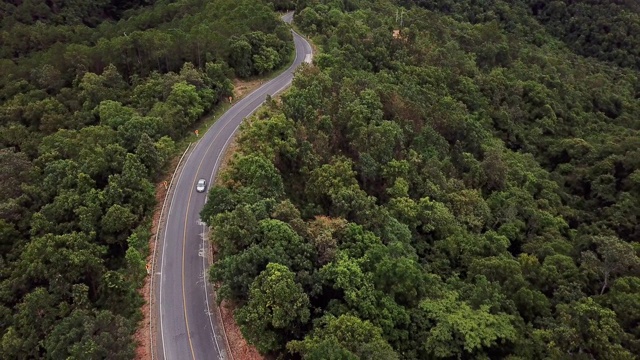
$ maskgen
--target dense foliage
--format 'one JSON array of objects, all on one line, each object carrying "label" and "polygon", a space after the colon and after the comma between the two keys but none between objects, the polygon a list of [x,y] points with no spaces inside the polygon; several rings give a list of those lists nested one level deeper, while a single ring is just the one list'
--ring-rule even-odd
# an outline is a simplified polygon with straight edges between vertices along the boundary
[{"label": "dense foliage", "polygon": [[136,291],[145,275],[145,259],[148,249],[150,215],[156,203],[153,186],[168,159],[174,156],[175,141],[187,134],[197,120],[232,92],[232,75],[249,76],[269,72],[289,61],[293,47],[291,35],[269,3],[258,0],[215,0],[157,1],[151,8],[132,1],[31,1],[2,2],[0,29],[0,359],[48,358],[53,359],[132,359],[134,346],[131,336],[140,318],[139,308],[142,300]]},{"label": "dense foliage", "polygon": [[[238,151],[218,185],[212,188],[202,216],[211,226],[220,257],[210,271],[222,297],[237,303],[236,318],[246,338],[262,352],[309,359],[633,359],[640,351],[640,122],[640,74],[632,67],[620,67],[572,52],[573,44],[566,45],[526,7],[500,1],[369,1],[299,0],[295,23],[313,37],[322,50],[312,65],[300,71],[291,90],[243,126]],[[398,38],[393,36],[400,13],[404,21]],[[633,48],[620,45],[637,63]]]},{"label": "dense foliage", "polygon": [[631,67],[640,70],[640,3],[633,0],[621,0],[615,1],[599,0],[577,1],[550,1],[528,0],[526,3],[539,20],[545,24],[552,33],[560,37],[575,51],[583,55],[595,57],[604,60],[611,61],[621,66]]},{"label": "dense foliage", "polygon": [[[516,13],[530,13],[545,26],[546,30],[563,41],[576,53],[612,62],[624,67],[629,67],[640,70],[640,3],[634,0],[569,0],[518,0],[514,1],[492,0],[483,1],[477,0],[458,1],[454,0],[405,0],[403,4],[416,3],[429,9],[445,13],[457,19],[477,23],[487,22],[498,18],[504,26],[513,28],[524,19]],[[543,35],[536,39],[541,43],[548,39]]]}]

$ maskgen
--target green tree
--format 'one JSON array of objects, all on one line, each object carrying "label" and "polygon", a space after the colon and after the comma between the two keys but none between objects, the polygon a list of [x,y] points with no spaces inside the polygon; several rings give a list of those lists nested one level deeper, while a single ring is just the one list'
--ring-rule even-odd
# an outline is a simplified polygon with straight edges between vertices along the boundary
[{"label": "green tree", "polygon": [[398,355],[385,340],[382,336],[381,330],[368,321],[364,321],[352,315],[342,315],[338,317],[327,315],[319,320],[317,328],[303,340],[290,341],[287,345],[287,349],[291,352],[300,354],[305,359],[367,359],[372,360],[381,359],[399,359]]},{"label": "green tree", "polygon": [[88,111],[92,110],[104,100],[111,100],[116,101],[122,98],[125,93],[127,86],[115,66],[111,65],[107,66],[101,75],[88,72],[82,78],[78,86],[81,90],[80,95],[80,101],[84,109]]},{"label": "green tree", "polygon": [[556,356],[574,355],[579,358],[588,358],[593,357],[605,359],[632,359],[633,355],[621,346],[621,342],[625,335],[615,318],[615,313],[609,309],[603,308],[590,298],[586,298],[570,304],[562,304],[557,307],[557,322],[551,331],[551,342],[550,346]]},{"label": "green tree", "polygon": [[103,358],[128,359],[134,356],[134,348],[131,343],[122,350],[122,344],[127,342],[130,334],[128,321],[120,316],[114,315],[108,311],[91,311],[79,309],[74,311],[54,328],[44,341],[44,346],[47,352],[51,357],[64,358],[103,359]]},{"label": "green tree", "polygon": [[155,151],[157,155],[157,168],[160,169],[165,166],[168,161],[174,153],[176,147],[175,143],[171,138],[167,136],[163,136],[155,142],[154,147],[155,145]]},{"label": "green tree", "polygon": [[106,212],[101,221],[102,234],[103,239],[108,243],[123,244],[124,240],[128,237],[129,233],[138,219],[129,209],[118,204],[113,204]]},{"label": "green tree", "polygon": [[116,129],[128,121],[137,113],[132,109],[123,105],[118,101],[108,100],[104,100],[98,105],[97,110],[100,120],[101,124],[107,125],[115,129]]},{"label": "green tree", "polygon": [[[636,277],[621,277],[616,280],[607,296],[606,302],[611,309],[615,311],[618,322],[624,330],[630,334],[632,339],[637,339],[640,334],[640,303],[640,280]],[[638,345],[636,341],[631,341],[636,344],[630,350],[635,353],[634,349],[638,349]]]},{"label": "green tree", "polygon": [[505,314],[492,314],[487,306],[482,306],[478,309],[474,309],[464,302],[458,299],[458,294],[454,292],[446,292],[441,298],[424,300],[420,305],[420,309],[424,312],[425,316],[433,322],[433,326],[429,331],[428,336],[425,340],[424,347],[427,352],[433,356],[440,357],[479,355],[502,342],[515,341],[517,333],[512,321],[513,317]]},{"label": "green tree", "polygon": [[69,291],[72,285],[83,281],[95,292],[101,275],[104,270],[104,265],[103,257],[106,251],[104,247],[94,243],[91,235],[80,233],[69,233],[71,234],[57,235],[50,234],[34,238],[23,250],[18,261],[15,266],[13,276],[16,280],[20,280],[18,288],[27,288],[29,283],[42,283],[49,284],[48,292],[61,295]]},{"label": "green tree", "polygon": [[293,121],[280,114],[274,114],[265,119],[255,120],[245,122],[239,135],[239,141],[248,153],[260,154],[273,162],[277,166],[282,163],[293,158],[298,151],[294,131],[295,125]]},{"label": "green tree", "polygon": [[635,249],[629,244],[622,241],[616,237],[608,236],[599,236],[593,238],[593,242],[596,246],[596,250],[583,252],[582,257],[582,265],[587,271],[595,273],[601,281],[602,286],[599,293],[602,295],[609,286],[611,281],[616,277],[636,273],[640,270],[640,259],[636,254]]},{"label": "green tree", "polygon": [[[176,144],[197,120],[233,92],[230,39],[240,39],[248,45],[249,75],[275,70],[291,55],[292,41],[290,30],[268,4],[253,0],[217,0],[212,3],[190,0],[177,4],[133,0],[88,2],[27,0],[20,2],[3,2],[0,7],[0,163],[0,358],[67,358],[71,359],[132,358],[135,346],[133,335],[140,319],[141,296],[137,291],[146,275],[144,253],[155,196],[153,181],[174,154]],[[260,171],[277,169],[264,162],[256,166],[253,176],[239,177],[249,185],[233,198],[232,210],[240,200],[255,204],[247,210],[255,214],[255,238],[239,249],[229,249],[227,254],[238,252],[238,261],[222,269],[237,285],[226,279],[238,299],[246,301],[250,285],[270,260],[287,259],[294,267],[311,271],[314,260],[313,248],[285,224],[259,229],[258,222],[269,217],[277,200],[258,202],[260,195],[252,186],[268,196],[284,197],[284,187],[273,171],[262,179]],[[228,227],[222,234],[242,237],[244,228]],[[247,219],[238,212],[237,223]]]},{"label": "green tree", "polygon": [[196,120],[204,113],[204,106],[195,86],[186,83],[183,81],[173,85],[171,92],[167,99],[167,103],[173,108],[177,109],[181,116],[173,120],[175,129],[179,131],[184,131]]},{"label": "green tree", "polygon": [[247,77],[251,75],[253,70],[252,52],[252,48],[250,44],[245,40],[241,38],[231,39],[230,47],[229,60],[229,65],[234,69],[236,74],[240,77]]},{"label": "green tree", "polygon": [[277,261],[281,264],[286,266],[292,270],[297,272],[305,270],[310,271],[313,269],[312,262],[315,256],[312,246],[296,233],[290,225],[279,220],[271,219],[263,219],[258,224],[258,242],[262,248],[267,248],[273,262]]},{"label": "green tree", "polygon": [[211,84],[210,86],[214,91],[216,95],[214,99],[218,100],[222,97],[223,98],[233,95],[233,84],[230,80],[227,75],[229,69],[226,63],[217,63],[207,62],[205,65],[205,73]]},{"label": "green tree", "polygon": [[309,321],[310,317],[310,305],[308,297],[304,292],[302,288],[295,280],[295,275],[285,266],[275,263],[270,263],[265,270],[259,275],[251,286],[248,304],[236,311],[235,317],[241,328],[243,335],[262,353],[268,353],[282,348],[290,337],[297,335],[295,329]]},{"label": "green tree", "polygon": [[3,356],[15,358],[20,358],[37,357],[43,349],[40,340],[44,338],[55,324],[58,317],[66,315],[64,307],[69,304],[60,303],[58,298],[42,287],[36,287],[31,292],[27,293],[21,301],[17,304],[15,313],[12,321],[12,325],[7,327],[2,337],[1,343]]},{"label": "green tree", "polygon": [[19,196],[22,192],[20,188],[21,184],[29,182],[29,171],[33,167],[26,154],[20,152],[16,152],[11,149],[0,149],[0,203],[4,202],[12,198]]},{"label": "green tree", "polygon": [[275,166],[267,159],[261,156],[253,155],[239,156],[233,160],[234,166],[228,176],[235,186],[245,187],[250,191],[254,191],[261,196],[265,198],[271,198],[278,199],[284,195],[284,187],[282,178]]},{"label": "green tree", "polygon": [[268,47],[264,47],[260,53],[253,55],[252,59],[255,70],[259,76],[274,69],[278,66],[281,61],[280,57],[277,51],[273,49]]},{"label": "green tree", "polygon": [[156,145],[150,137],[145,133],[143,133],[137,145],[136,150],[136,154],[140,159],[141,162],[149,171],[148,175],[152,177],[155,176],[162,165],[160,162],[159,155],[157,150]]}]

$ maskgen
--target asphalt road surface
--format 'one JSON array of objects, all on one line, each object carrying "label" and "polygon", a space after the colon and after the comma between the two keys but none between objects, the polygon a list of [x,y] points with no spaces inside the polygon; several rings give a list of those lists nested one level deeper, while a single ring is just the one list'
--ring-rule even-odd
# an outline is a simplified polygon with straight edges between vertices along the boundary
[{"label": "asphalt road surface", "polygon": [[[260,107],[268,95],[275,95],[290,85],[296,68],[303,63],[311,61],[312,49],[307,41],[294,32],[296,57],[292,65],[284,72],[241,100],[218,119],[193,147],[183,160],[184,164],[175,176],[175,186],[166,206],[167,215],[164,229],[159,229],[163,235],[158,246],[158,260],[154,270],[156,314],[158,319],[153,341],[154,358],[170,360],[230,359],[221,329],[211,315],[218,311],[215,302],[208,296],[210,289],[206,275],[209,264],[206,255],[205,225],[200,221],[199,214],[205,203],[208,189],[217,172],[224,151],[242,121]],[[202,178],[207,180],[207,192],[199,193],[195,190],[196,182]],[[292,12],[282,17],[284,21],[291,22]]]}]

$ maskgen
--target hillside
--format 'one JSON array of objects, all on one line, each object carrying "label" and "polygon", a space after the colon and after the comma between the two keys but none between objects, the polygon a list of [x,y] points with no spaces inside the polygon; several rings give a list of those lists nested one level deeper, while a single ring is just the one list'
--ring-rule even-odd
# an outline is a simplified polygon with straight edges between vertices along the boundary
[{"label": "hillside", "polygon": [[[294,22],[321,48],[312,65],[300,71],[290,91],[243,125],[237,151],[219,185],[211,189],[202,217],[211,225],[219,256],[210,273],[213,281],[221,283],[218,295],[237,304],[235,316],[246,338],[265,354],[308,359],[634,359],[640,352],[640,226],[640,98],[639,59],[633,36],[610,47],[606,28],[585,30],[594,15],[613,30],[622,18],[639,19],[635,2],[568,2],[565,13],[548,10],[561,3],[540,1],[337,1],[299,0]],[[577,6],[582,10],[571,26],[565,22]]]},{"label": "hillside", "polygon": [[0,359],[129,359],[134,357],[133,333],[141,316],[139,309],[143,300],[136,291],[144,280],[151,216],[155,203],[153,184],[162,174],[169,159],[174,158],[180,140],[190,133],[200,118],[216,108],[221,100],[232,94],[232,77],[245,78],[269,73],[288,62],[293,48],[291,35],[269,2],[260,0],[108,1],[32,1],[4,1],[0,8]]}]

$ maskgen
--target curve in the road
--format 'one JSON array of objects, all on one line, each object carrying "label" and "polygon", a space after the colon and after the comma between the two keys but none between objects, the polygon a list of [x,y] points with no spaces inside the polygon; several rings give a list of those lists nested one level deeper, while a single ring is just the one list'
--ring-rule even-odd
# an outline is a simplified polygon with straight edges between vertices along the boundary
[{"label": "curve in the road", "polygon": [[[262,105],[268,95],[276,95],[291,84],[294,72],[302,63],[311,61],[312,49],[309,43],[293,30],[296,55],[293,64],[284,72],[241,100],[220,117],[193,147],[178,171],[169,201],[161,247],[159,268],[151,273],[159,284],[153,296],[159,298],[156,314],[159,319],[157,331],[153,333],[155,348],[151,350],[155,358],[167,360],[200,359],[227,359],[227,354],[223,333],[211,316],[211,303],[209,297],[209,285],[206,277],[208,261],[205,224],[200,221],[199,214],[206,201],[206,193],[197,193],[194,186],[199,178],[208,179],[208,185],[212,184],[225,149],[244,118],[249,116]],[[285,22],[292,22],[292,12],[282,17]]]}]

